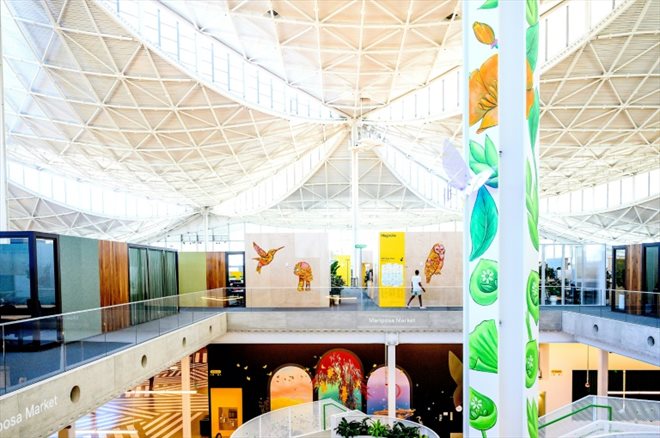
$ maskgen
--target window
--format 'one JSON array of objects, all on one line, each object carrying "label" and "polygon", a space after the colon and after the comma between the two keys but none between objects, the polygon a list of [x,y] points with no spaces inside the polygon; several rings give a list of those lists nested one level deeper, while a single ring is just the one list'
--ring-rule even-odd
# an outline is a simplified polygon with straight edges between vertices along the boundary
[{"label": "window", "polygon": [[643,272],[642,279],[643,283],[642,287],[644,291],[653,292],[660,292],[660,243],[644,244],[643,247]]},{"label": "window", "polygon": [[660,243],[652,243],[642,245],[642,290],[648,293],[642,293],[641,300],[641,314],[651,316],[660,317]]},{"label": "window", "polygon": [[610,296],[612,310],[625,310],[625,298],[626,280],[625,275],[626,271],[627,251],[626,247],[613,247],[612,264],[612,276],[609,287],[611,291]]}]

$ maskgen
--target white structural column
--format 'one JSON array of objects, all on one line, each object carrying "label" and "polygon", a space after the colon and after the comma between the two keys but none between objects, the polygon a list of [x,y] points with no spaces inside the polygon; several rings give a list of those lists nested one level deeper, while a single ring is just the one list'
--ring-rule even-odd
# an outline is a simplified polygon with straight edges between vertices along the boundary
[{"label": "white structural column", "polygon": [[527,332],[525,328],[526,302],[525,298],[526,272],[529,264],[525,263],[527,238],[524,173],[525,166],[526,126],[524,113],[526,72],[524,28],[525,16],[525,2],[502,2],[499,7],[500,13],[499,19],[500,29],[499,87],[500,159],[500,238],[507,246],[500,248],[500,274],[499,278],[500,298],[500,436],[527,436],[525,404],[525,345],[527,341]]},{"label": "white structural column", "polygon": [[390,333],[386,335],[387,355],[387,389],[388,411],[388,417],[392,418],[396,418],[396,347],[398,344],[398,335],[395,333]]},{"label": "white structural column", "polygon": [[182,400],[182,432],[183,438],[192,438],[191,425],[192,420],[191,416],[190,371],[190,356],[188,355],[181,359],[181,378]]},{"label": "white structural column", "polygon": [[353,252],[352,263],[353,271],[351,277],[358,279],[357,287],[360,287],[359,279],[361,271],[360,260],[360,249],[355,246],[358,244],[359,220],[359,160],[357,144],[357,123],[353,122],[351,129],[350,143],[349,148],[351,152],[351,202],[352,224],[352,232]]},{"label": "white structural column", "polygon": [[480,0],[463,2],[465,76],[464,81],[464,139],[465,155],[474,178],[480,174],[481,186],[467,197],[465,212],[464,328],[464,434],[470,437],[538,437],[538,408],[537,399],[539,298],[538,253],[538,128],[539,110],[536,67],[538,52],[538,0],[510,1]]},{"label": "white structural column", "polygon": [[605,397],[608,396],[608,388],[609,354],[608,350],[599,349],[598,370],[597,395]]},{"label": "white structural column", "polygon": [[[0,231],[4,231],[9,230],[8,195],[7,157],[5,137],[4,100],[4,80],[3,71],[4,63],[2,54],[3,52],[2,37],[0,31]],[[1,19],[1,11],[0,13],[0,21]]]},{"label": "white structural column", "polygon": [[204,236],[204,251],[207,252],[209,251],[209,211],[210,211],[209,207],[204,207],[202,211],[203,216]]}]

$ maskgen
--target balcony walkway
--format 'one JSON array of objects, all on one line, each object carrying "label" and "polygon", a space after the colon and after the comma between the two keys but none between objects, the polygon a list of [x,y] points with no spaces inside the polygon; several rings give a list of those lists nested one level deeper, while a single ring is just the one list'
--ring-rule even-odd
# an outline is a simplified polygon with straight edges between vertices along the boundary
[{"label": "balcony walkway", "polygon": [[[87,412],[174,363],[184,356],[214,342],[242,340],[253,343],[264,342],[269,337],[298,335],[303,343],[346,336],[353,338],[369,336],[379,340],[388,333],[398,334],[402,343],[421,342],[460,343],[462,339],[462,307],[434,307],[427,309],[379,308],[361,288],[345,289],[339,305],[319,308],[266,308],[214,307],[218,290],[165,298],[158,302],[131,303],[123,309],[107,308],[41,318],[0,325],[3,338],[0,360],[0,394],[0,409],[5,417],[58,392],[63,405],[61,414],[48,416],[50,424],[40,424],[39,417],[23,418],[22,428],[0,432],[0,438],[12,436],[43,436],[65,426],[74,414]],[[655,364],[660,365],[660,319],[612,312],[608,306],[542,306],[540,326],[542,342],[580,342]],[[160,311],[171,313],[158,319],[103,332],[100,325],[108,320],[106,312],[127,316],[131,312]],[[76,385],[86,396],[79,404],[69,393]]]}]

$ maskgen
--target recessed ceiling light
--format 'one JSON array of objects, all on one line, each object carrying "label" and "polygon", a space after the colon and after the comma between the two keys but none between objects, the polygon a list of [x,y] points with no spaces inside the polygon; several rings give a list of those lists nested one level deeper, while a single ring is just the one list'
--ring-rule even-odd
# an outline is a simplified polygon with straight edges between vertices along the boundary
[{"label": "recessed ceiling light", "polygon": [[274,18],[279,16],[279,14],[276,10],[272,9],[265,12],[264,16],[268,17],[272,17]]}]

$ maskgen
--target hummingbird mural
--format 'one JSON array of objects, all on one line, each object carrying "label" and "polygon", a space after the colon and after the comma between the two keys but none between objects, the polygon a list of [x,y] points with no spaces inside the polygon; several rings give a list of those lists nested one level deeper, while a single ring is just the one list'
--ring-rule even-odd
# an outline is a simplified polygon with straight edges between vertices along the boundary
[{"label": "hummingbird mural", "polygon": [[285,247],[281,247],[274,249],[269,249],[266,253],[260,246],[253,242],[253,247],[259,256],[252,259],[258,261],[258,264],[256,270],[260,274],[263,266],[267,266],[273,261],[275,253]]},{"label": "hummingbird mural", "polygon": [[445,246],[439,243],[433,244],[433,246],[426,260],[425,265],[425,271],[426,283],[429,283],[433,275],[440,275],[442,269],[444,264],[445,254]]}]

